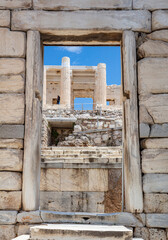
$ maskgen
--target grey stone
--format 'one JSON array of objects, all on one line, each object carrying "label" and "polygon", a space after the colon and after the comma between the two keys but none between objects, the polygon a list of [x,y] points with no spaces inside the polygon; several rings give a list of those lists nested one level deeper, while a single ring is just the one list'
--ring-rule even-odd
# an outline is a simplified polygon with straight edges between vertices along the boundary
[{"label": "grey stone", "polygon": [[167,185],[168,179],[168,174],[145,174],[143,177],[143,189],[145,193],[168,193],[168,183]]},{"label": "grey stone", "polygon": [[8,139],[6,138],[11,139],[9,138],[23,139],[24,137],[24,125],[0,125],[0,138],[4,139]]},{"label": "grey stone", "polygon": [[160,1],[154,0],[133,0],[133,9],[145,9],[150,10],[154,11],[152,10],[163,9],[168,9],[168,4],[167,0],[158,0]]},{"label": "grey stone", "polygon": [[150,128],[148,124],[144,123],[140,123],[140,138],[148,138],[150,133]]},{"label": "grey stone", "polygon": [[157,30],[161,30],[166,29],[168,28],[168,12],[167,10],[163,11],[165,10],[157,10],[159,11],[154,11],[154,13],[152,15],[152,29],[153,31]]},{"label": "grey stone", "polygon": [[21,173],[13,172],[0,172],[0,190],[4,190],[8,191],[12,190],[13,191],[17,190],[21,190]]},{"label": "grey stone", "polygon": [[159,31],[152,32],[152,33],[147,35],[147,38],[154,40],[158,40],[168,42],[168,30],[157,30]]},{"label": "grey stone", "polygon": [[162,228],[168,228],[168,214],[146,214],[146,225],[147,227]]},{"label": "grey stone", "polygon": [[0,225],[0,239],[5,240],[10,240],[14,238],[15,237],[16,237],[15,229],[15,225]]},{"label": "grey stone", "polygon": [[42,223],[42,219],[41,216],[40,211],[31,211],[29,212],[22,212],[17,215],[17,222],[22,223]]},{"label": "grey stone", "polygon": [[31,7],[32,5],[32,1],[30,0],[13,0],[15,1],[7,0],[0,0],[0,9],[27,9]]},{"label": "grey stone", "polygon": [[168,194],[144,194],[144,211],[147,213],[168,213]]},{"label": "grey stone", "polygon": [[6,224],[5,225],[11,224],[15,224],[16,223],[17,211],[0,211],[0,225]]},{"label": "grey stone", "polygon": [[166,123],[164,124],[155,124],[151,126],[151,128],[150,137],[154,138],[152,137],[157,138],[168,137],[168,124]]}]

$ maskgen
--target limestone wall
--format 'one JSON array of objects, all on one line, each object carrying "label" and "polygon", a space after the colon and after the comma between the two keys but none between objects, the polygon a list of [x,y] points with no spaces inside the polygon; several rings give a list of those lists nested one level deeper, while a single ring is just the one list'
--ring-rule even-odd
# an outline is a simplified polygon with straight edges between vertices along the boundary
[{"label": "limestone wall", "polygon": [[[85,44],[99,45],[105,42],[110,45],[112,40],[118,45],[121,41],[120,37],[123,31],[127,30],[135,32],[137,37],[138,92],[139,96],[139,112],[140,134],[142,168],[144,201],[143,213],[139,214],[125,213],[113,216],[108,218],[107,222],[128,225],[134,228],[134,235],[138,237],[142,236],[145,240],[152,239],[166,239],[166,232],[168,228],[168,218],[167,203],[168,191],[167,187],[168,171],[167,147],[168,129],[167,111],[168,77],[167,69],[168,17],[168,4],[167,0],[113,0],[109,1],[95,0],[82,1],[82,0],[69,1],[41,0],[18,0],[12,1],[4,0],[0,0],[0,125],[0,209],[0,238],[5,240],[13,238],[17,233],[23,233],[27,230],[24,224],[35,224],[43,222],[51,222],[52,217],[40,212],[18,213],[22,208],[21,192],[22,190],[22,167],[24,148],[23,142],[24,138],[25,110],[25,97],[28,94],[25,85],[31,77],[29,74],[25,80],[25,71],[31,70],[27,64],[26,47],[27,32],[30,30],[35,31],[40,31],[44,43],[49,44],[58,43],[73,44],[75,30],[81,37],[80,44]],[[53,218],[55,222],[62,217],[57,215]],[[35,93],[36,99],[40,100],[38,92]],[[70,217],[74,220],[77,215],[74,215]],[[62,34],[59,39],[57,33]],[[94,40],[96,35],[98,40]],[[129,97],[129,91],[126,97]]]}]

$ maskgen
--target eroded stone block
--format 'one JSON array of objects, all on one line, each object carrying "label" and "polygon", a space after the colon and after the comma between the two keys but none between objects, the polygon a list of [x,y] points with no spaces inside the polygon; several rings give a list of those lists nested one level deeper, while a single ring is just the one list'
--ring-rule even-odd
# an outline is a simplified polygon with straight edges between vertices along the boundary
[{"label": "eroded stone block", "polygon": [[142,154],[142,172],[145,173],[168,173],[168,150],[164,149],[146,149],[141,152]]},{"label": "eroded stone block", "polygon": [[155,57],[168,57],[168,44],[167,42],[159,41],[147,40],[149,41],[144,42],[138,49],[138,55],[140,58]]},{"label": "eroded stone block", "polygon": [[24,84],[25,82],[23,76],[19,75],[14,75],[12,76],[0,76],[0,92],[3,93],[24,93]]},{"label": "eroded stone block", "polygon": [[47,1],[49,0],[34,0],[33,3],[35,9],[55,10],[76,10],[85,9],[83,10],[89,9],[87,10],[96,9],[132,9],[132,1],[130,0],[105,0],[107,1],[101,0],[84,0],[86,1],[80,0],[76,0],[72,1],[66,0],[65,1],[60,3],[60,2],[53,0]]},{"label": "eroded stone block", "polygon": [[21,190],[21,173],[11,172],[0,172],[0,190],[5,190],[10,191]]},{"label": "eroded stone block", "polygon": [[[15,149],[22,149],[23,147],[23,140],[19,139],[0,139],[0,148],[4,148]],[[1,132],[1,128],[0,126],[0,130]]]},{"label": "eroded stone block", "polygon": [[0,225],[6,224],[5,225],[11,224],[15,224],[16,222],[17,211],[0,211]]},{"label": "eroded stone block", "polygon": [[31,7],[32,5],[32,1],[30,0],[13,0],[15,1],[7,0],[0,0],[0,9],[26,9]]},{"label": "eroded stone block", "polygon": [[0,239],[5,240],[10,240],[14,238],[15,236],[16,238],[15,227],[14,225],[0,225]]},{"label": "eroded stone block", "polygon": [[[82,30],[97,29],[102,30],[100,29],[105,29],[122,30],[131,29],[136,31],[149,32],[151,31],[151,14],[147,11],[136,10],[134,11],[88,11],[60,12],[35,11],[18,11],[12,13],[12,30],[37,30],[50,32],[47,29],[54,30],[58,28],[63,30],[66,29],[78,29]],[[59,26],[57,24],[59,21]],[[71,19],[71,21],[68,20]]]},{"label": "eroded stone block", "polygon": [[150,137],[156,137],[154,138],[160,137],[160,138],[164,137],[168,137],[168,124],[164,123],[166,124],[155,124],[151,126],[151,130]]},{"label": "eroded stone block", "polygon": [[23,139],[24,137],[24,125],[0,125],[0,138],[5,139],[1,141],[3,141],[8,138],[13,139],[17,138],[18,139]]},{"label": "eroded stone block", "polygon": [[8,29],[2,29],[4,28],[0,29],[0,34],[1,38],[0,39],[0,56],[3,57],[25,57],[25,52],[26,44],[25,46],[26,40],[25,33],[19,32],[13,32]]},{"label": "eroded stone block", "polygon": [[5,210],[20,210],[21,206],[21,192],[19,191],[14,191],[10,192],[0,191],[0,209]]},{"label": "eroded stone block", "polygon": [[10,11],[6,10],[0,10],[0,27],[9,27],[10,25]]},{"label": "eroded stone block", "polygon": [[24,94],[0,94],[0,107],[1,111],[0,118],[0,124],[24,124],[24,112],[25,108],[24,101]]},{"label": "eroded stone block", "polygon": [[166,231],[162,229],[149,229],[149,235],[151,240],[166,240],[167,239],[166,236]]},{"label": "eroded stone block", "polygon": [[168,30],[157,30],[159,31],[152,32],[152,33],[147,35],[147,38],[154,40],[158,40],[168,42]]},{"label": "eroded stone block", "polygon": [[16,74],[14,75],[19,74],[24,74],[25,72],[25,61],[24,59],[14,58],[1,58],[0,61],[0,75],[7,75]]},{"label": "eroded stone block", "polygon": [[155,93],[159,94],[160,93],[168,93],[168,80],[167,82],[168,70],[167,66],[168,64],[168,59],[164,58],[147,58],[138,62],[138,90],[139,94]]},{"label": "eroded stone block", "polygon": [[168,193],[168,183],[167,185],[168,179],[168,174],[145,174],[143,177],[143,191],[146,193]]},{"label": "eroded stone block", "polygon": [[152,139],[148,138],[150,139],[146,139],[142,141],[141,140],[141,144],[142,148],[149,149],[167,149],[168,147],[168,138],[156,138]]},{"label": "eroded stone block", "polygon": [[6,149],[0,149],[0,170],[7,171],[5,170],[14,171],[22,171],[22,164],[23,156],[23,152],[22,150]]},{"label": "eroded stone block", "polygon": [[154,11],[152,14],[152,29],[153,31],[157,30],[161,30],[166,29],[168,28],[168,11],[166,10],[157,10],[159,11]]},{"label": "eroded stone block", "polygon": [[144,197],[144,211],[147,213],[168,213],[168,194],[145,194]]},{"label": "eroded stone block", "polygon": [[149,240],[149,229],[145,227],[136,227],[134,231],[134,237],[137,237],[138,239],[141,238],[145,240]]},{"label": "eroded stone block", "polygon": [[147,227],[162,228],[168,228],[168,214],[146,214],[146,223]]},{"label": "eroded stone block", "polygon": [[150,10],[154,11],[152,10],[163,9],[168,9],[168,4],[167,0],[158,0],[160,1],[154,0],[133,0],[133,9],[146,9]]},{"label": "eroded stone block", "polygon": [[40,214],[40,211],[31,211],[29,212],[22,212],[17,215],[17,222],[22,223],[41,223],[42,221]]}]

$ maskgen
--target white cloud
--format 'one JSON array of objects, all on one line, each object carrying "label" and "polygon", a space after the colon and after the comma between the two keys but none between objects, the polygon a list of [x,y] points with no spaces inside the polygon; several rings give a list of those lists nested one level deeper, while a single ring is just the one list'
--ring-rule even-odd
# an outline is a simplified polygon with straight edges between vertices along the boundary
[{"label": "white cloud", "polygon": [[74,53],[79,54],[82,52],[82,47],[72,46],[68,46],[70,47],[60,47],[61,50],[62,48],[62,50]]}]

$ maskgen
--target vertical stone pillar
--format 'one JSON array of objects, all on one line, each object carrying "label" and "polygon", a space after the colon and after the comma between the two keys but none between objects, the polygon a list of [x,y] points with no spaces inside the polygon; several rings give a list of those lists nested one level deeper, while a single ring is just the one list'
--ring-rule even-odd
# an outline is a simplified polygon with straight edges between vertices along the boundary
[{"label": "vertical stone pillar", "polygon": [[97,67],[96,79],[95,84],[95,94],[94,98],[95,100],[95,104],[102,105],[102,106],[106,106],[106,64],[102,63],[99,63]]},{"label": "vertical stone pillar", "polygon": [[46,75],[47,70],[45,66],[44,65],[44,70],[43,83],[43,106],[44,108],[47,102],[46,100],[47,88],[46,90],[47,86],[47,84],[46,80],[47,82]]},{"label": "vertical stone pillar", "polygon": [[60,100],[60,104],[65,105],[68,107],[72,106],[71,105],[71,86],[70,69],[70,58],[66,57],[63,57],[62,60],[61,78],[60,91],[61,89]]}]

